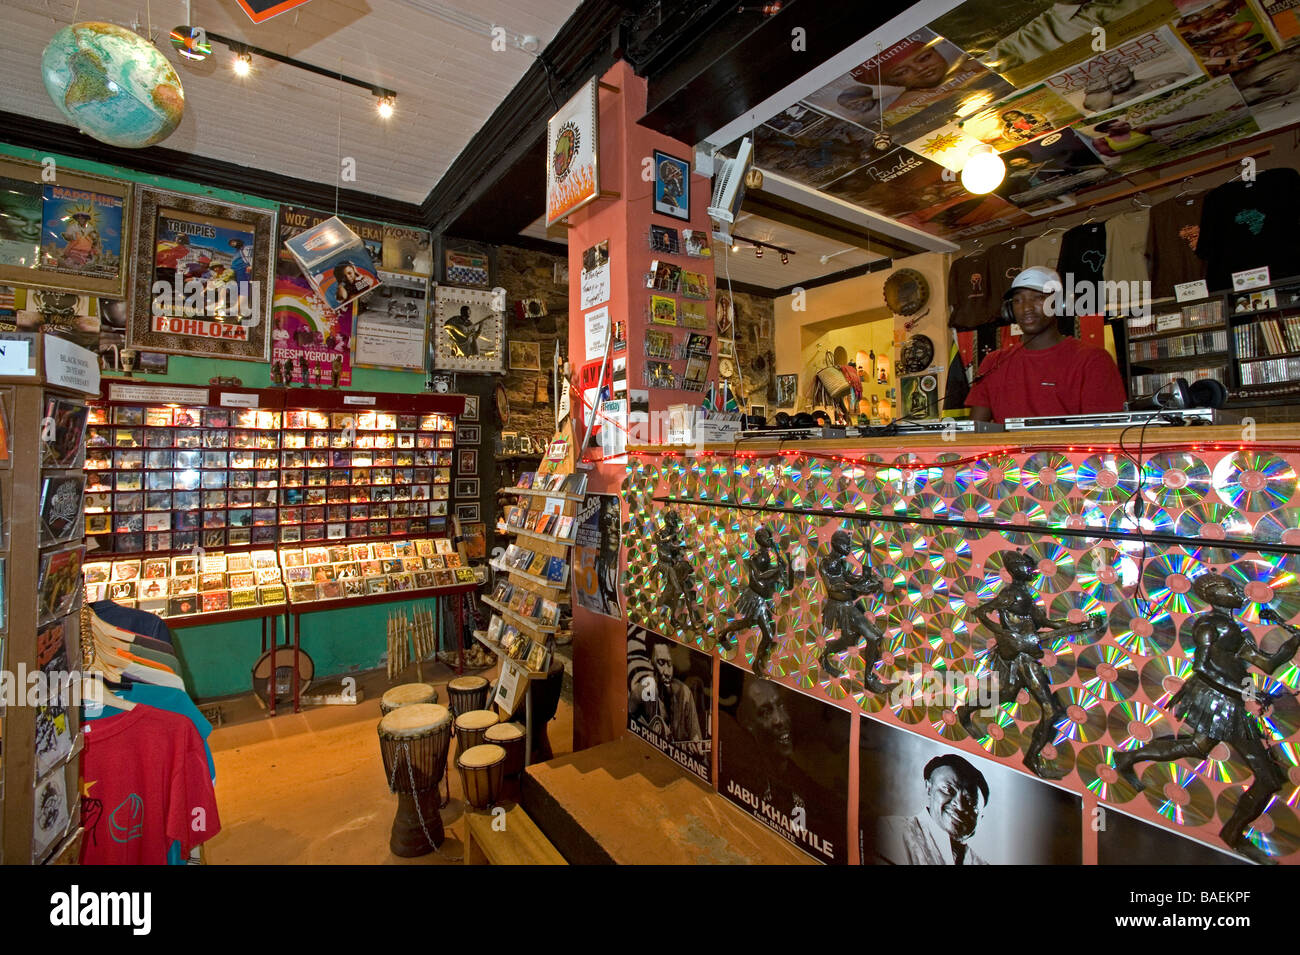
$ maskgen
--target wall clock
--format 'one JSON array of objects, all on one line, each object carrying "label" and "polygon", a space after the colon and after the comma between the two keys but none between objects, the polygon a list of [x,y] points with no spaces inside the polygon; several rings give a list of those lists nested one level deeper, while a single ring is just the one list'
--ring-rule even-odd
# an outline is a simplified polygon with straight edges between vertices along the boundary
[{"label": "wall clock", "polygon": [[433,320],[432,370],[501,373],[505,371],[505,344],[504,291],[437,286]]}]

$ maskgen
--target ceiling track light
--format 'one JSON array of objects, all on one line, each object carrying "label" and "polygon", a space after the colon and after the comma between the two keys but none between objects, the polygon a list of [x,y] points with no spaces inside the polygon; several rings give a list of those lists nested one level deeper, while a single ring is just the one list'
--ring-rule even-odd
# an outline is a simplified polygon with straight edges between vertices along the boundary
[{"label": "ceiling track light", "polygon": [[396,96],[395,94],[377,91],[375,95],[378,97],[377,110],[380,117],[386,120],[391,118],[394,112]]},{"label": "ceiling track light", "polygon": [[206,35],[207,40],[225,45],[235,56],[232,66],[236,74],[242,77],[251,74],[254,55],[264,59],[286,65],[344,84],[366,89],[382,101],[388,99],[387,114],[381,104],[380,111],[387,119],[395,106],[396,92],[392,90],[338,71],[317,66],[307,62],[207,30]]},{"label": "ceiling track light", "polygon": [[233,72],[240,77],[246,77],[250,75],[252,70],[252,54],[246,51],[236,53],[232,66]]},{"label": "ceiling track light", "polygon": [[797,252],[764,241],[751,239],[737,235],[733,236],[731,249],[734,253],[739,251],[742,242],[752,247],[756,258],[762,258],[765,248],[781,255],[782,264],[788,264],[790,256],[795,255]]}]

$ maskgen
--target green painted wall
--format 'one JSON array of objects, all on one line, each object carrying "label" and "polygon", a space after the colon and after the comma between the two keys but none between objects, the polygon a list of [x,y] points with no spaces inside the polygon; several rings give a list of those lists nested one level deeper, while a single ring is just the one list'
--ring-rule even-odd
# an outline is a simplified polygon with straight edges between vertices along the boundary
[{"label": "green painted wall", "polygon": [[[246,692],[251,688],[251,670],[261,652],[259,621],[183,628],[175,632],[187,682],[196,697],[208,698]],[[345,673],[378,666],[387,649],[387,619],[390,612],[431,601],[408,601],[303,616],[301,629],[303,649],[312,657],[317,675]],[[166,375],[140,374],[134,380],[203,385],[216,376],[239,378],[246,387],[271,387],[268,363],[170,356]],[[148,175],[121,167],[52,155],[57,165],[68,169],[102,175],[137,183],[261,207],[275,207],[279,203],[271,199],[208,187],[167,177]],[[353,371],[353,390],[404,394],[424,392],[424,374],[360,368]],[[50,154],[0,143],[0,156],[39,162]]]}]

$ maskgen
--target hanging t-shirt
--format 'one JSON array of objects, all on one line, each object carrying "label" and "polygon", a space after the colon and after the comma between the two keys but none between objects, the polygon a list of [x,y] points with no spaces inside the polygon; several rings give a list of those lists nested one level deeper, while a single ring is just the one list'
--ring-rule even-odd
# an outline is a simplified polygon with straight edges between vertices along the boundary
[{"label": "hanging t-shirt", "polygon": [[1025,245],[1023,260],[1023,266],[1027,268],[1036,266],[1057,269],[1060,255],[1061,243],[1063,233],[1059,231],[1053,231],[1029,240]]},{"label": "hanging t-shirt", "polygon": [[1197,253],[1207,264],[1207,280],[1210,291],[1231,289],[1233,272],[1268,266],[1273,280],[1300,274],[1300,172],[1289,167],[1261,171],[1253,182],[1234,181],[1218,186],[1207,195],[1203,207]]},{"label": "hanging t-shirt", "polygon": [[1107,239],[1106,223],[1095,222],[1077,226],[1069,230],[1062,239],[1062,249],[1058,268],[1064,288],[1068,291],[1073,283],[1074,291],[1074,314],[1099,312],[1102,307],[1100,292],[1105,270]]},{"label": "hanging t-shirt", "polygon": [[966,407],[989,407],[996,423],[1012,417],[1099,413],[1122,410],[1126,397],[1124,384],[1114,360],[1104,349],[1086,345],[1073,338],[1067,338],[1051,348],[1030,351],[1018,345],[987,356],[979,367],[980,377],[967,396]]},{"label": "hanging t-shirt", "polygon": [[91,609],[101,620],[114,626],[172,644],[172,634],[161,618],[154,614],[134,608],[123,607],[108,600],[91,603]]},{"label": "hanging t-shirt", "polygon": [[81,855],[82,864],[116,865],[165,864],[170,843],[180,842],[182,854],[213,837],[220,829],[217,805],[202,740],[191,721],[184,716],[149,706],[138,706],[126,713],[85,724],[82,757],[82,824],[85,829]]},{"label": "hanging t-shirt", "polygon": [[1198,193],[1169,199],[1153,206],[1149,211],[1150,224],[1147,250],[1153,298],[1169,298],[1175,295],[1175,285],[1195,281],[1205,277],[1205,264],[1196,254],[1205,193]]},{"label": "hanging t-shirt", "polygon": [[950,325],[957,328],[975,328],[994,318],[997,311],[996,303],[991,303],[989,292],[988,257],[986,252],[979,251],[953,261],[949,269],[948,298],[951,312]]},{"label": "hanging t-shirt", "polygon": [[992,246],[988,252],[990,300],[995,315],[999,312],[1005,293],[1009,290],[1014,279],[1023,268],[1025,240],[1018,238]]},{"label": "hanging t-shirt", "polygon": [[1108,282],[1145,282],[1150,280],[1146,256],[1149,227],[1149,209],[1135,209],[1114,216],[1106,221],[1106,258],[1103,268],[1103,279]]}]

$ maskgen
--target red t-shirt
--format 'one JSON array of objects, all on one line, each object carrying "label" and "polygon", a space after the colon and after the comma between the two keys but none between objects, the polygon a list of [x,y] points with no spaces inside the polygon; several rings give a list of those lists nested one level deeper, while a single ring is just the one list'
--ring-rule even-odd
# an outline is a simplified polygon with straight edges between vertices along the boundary
[{"label": "red t-shirt", "polygon": [[1112,412],[1122,410],[1126,399],[1125,387],[1114,360],[1104,349],[1084,344],[1074,338],[1066,338],[1058,344],[1043,350],[1027,350],[1018,344],[988,356],[980,367],[981,378],[972,388],[965,402],[967,407],[989,407],[996,423],[1015,417]]},{"label": "red t-shirt", "polygon": [[82,783],[82,824],[85,828],[80,863],[90,865],[166,864],[168,847],[174,841],[180,842],[183,856],[221,829],[204,744],[193,723],[183,715],[140,704],[128,712],[87,723],[81,763]]}]

